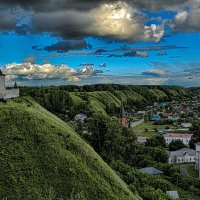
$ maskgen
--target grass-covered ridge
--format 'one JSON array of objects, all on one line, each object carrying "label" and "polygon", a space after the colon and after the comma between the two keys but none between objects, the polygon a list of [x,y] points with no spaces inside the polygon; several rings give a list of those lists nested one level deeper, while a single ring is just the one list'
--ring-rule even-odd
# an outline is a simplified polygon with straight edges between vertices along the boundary
[{"label": "grass-covered ridge", "polygon": [[126,185],[113,171],[94,151],[89,145],[85,142],[65,123],[54,115],[50,113],[29,98],[24,97],[7,103],[0,106],[0,195],[0,199],[50,199],[73,199],[76,193],[81,195],[81,199],[86,199],[125,200],[140,199],[129,191]]}]

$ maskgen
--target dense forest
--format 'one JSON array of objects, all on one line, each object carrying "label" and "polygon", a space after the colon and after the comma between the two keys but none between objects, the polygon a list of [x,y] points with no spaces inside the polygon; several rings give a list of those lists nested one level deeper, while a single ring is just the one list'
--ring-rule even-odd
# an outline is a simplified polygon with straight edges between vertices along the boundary
[{"label": "dense forest", "polygon": [[134,86],[112,85],[105,85],[91,85],[77,86],[69,85],[65,86],[35,87],[24,87],[20,88],[20,96],[30,96],[32,97],[49,111],[52,112],[63,119],[68,121],[74,117],[74,115],[80,112],[83,112],[90,116],[94,113],[102,112],[105,115],[112,116],[118,114],[121,101],[123,101],[127,111],[129,111],[134,107],[139,109],[143,109],[146,105],[150,105],[154,102],[160,102],[176,100],[182,100],[188,97],[189,95],[188,89],[182,87],[172,86]]}]

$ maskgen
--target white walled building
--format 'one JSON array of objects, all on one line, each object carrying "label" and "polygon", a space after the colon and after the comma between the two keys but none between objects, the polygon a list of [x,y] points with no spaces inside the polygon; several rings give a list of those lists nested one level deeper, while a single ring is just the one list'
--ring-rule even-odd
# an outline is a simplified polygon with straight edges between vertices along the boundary
[{"label": "white walled building", "polygon": [[164,135],[165,142],[168,146],[173,140],[181,140],[183,143],[184,144],[188,146],[189,144],[189,142],[193,134],[188,134],[172,133],[168,133]]},{"label": "white walled building", "polygon": [[171,163],[195,163],[195,150],[187,148],[185,148],[175,151],[173,151],[169,152],[168,157],[169,155],[168,159],[168,163],[170,164]]},{"label": "white walled building", "polygon": [[5,84],[5,77],[6,75],[2,73],[1,69],[0,71],[0,100],[5,100],[14,98],[19,97],[19,89],[17,87],[16,82],[14,88],[6,89]]},{"label": "white walled building", "polygon": [[195,144],[195,151],[196,161],[195,168],[198,170],[200,170],[199,166],[200,168],[200,162],[199,164],[200,160],[200,142],[199,142]]}]

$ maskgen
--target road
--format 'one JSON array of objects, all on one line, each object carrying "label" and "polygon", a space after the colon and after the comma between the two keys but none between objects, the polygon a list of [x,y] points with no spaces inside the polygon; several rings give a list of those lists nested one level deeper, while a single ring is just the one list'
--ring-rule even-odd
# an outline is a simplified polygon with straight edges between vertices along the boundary
[{"label": "road", "polygon": [[136,126],[141,124],[144,123],[144,119],[139,120],[134,122],[131,122],[131,128],[137,127]]}]

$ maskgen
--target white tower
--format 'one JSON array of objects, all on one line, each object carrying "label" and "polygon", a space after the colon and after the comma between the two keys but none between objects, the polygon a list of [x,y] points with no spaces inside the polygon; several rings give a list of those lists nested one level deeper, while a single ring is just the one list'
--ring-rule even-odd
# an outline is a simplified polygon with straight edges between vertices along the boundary
[{"label": "white tower", "polygon": [[3,91],[5,91],[5,77],[6,75],[2,73],[1,69],[0,71],[0,92]]}]

